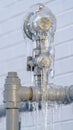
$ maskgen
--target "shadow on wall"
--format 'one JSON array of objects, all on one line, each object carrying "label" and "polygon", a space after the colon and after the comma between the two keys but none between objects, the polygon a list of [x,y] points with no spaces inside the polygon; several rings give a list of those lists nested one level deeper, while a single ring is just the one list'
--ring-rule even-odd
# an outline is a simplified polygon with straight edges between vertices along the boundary
[{"label": "shadow on wall", "polygon": [[[22,110],[24,111],[28,111],[29,112],[37,109],[35,108],[34,110],[34,107],[32,103],[27,102],[23,104]],[[38,110],[41,110],[42,106],[40,101],[38,104]]]}]

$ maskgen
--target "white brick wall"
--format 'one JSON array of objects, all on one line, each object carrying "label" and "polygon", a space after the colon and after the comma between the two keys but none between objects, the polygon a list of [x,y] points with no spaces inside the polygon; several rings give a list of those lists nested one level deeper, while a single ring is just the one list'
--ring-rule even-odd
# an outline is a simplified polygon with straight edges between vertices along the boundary
[{"label": "white brick wall", "polygon": [[[8,71],[17,71],[19,76],[21,79],[22,84],[27,85],[28,85],[32,84],[31,73],[26,71],[26,63],[27,55],[31,54],[31,51],[32,47],[30,43],[26,43],[24,39],[23,32],[22,27],[23,29],[23,23],[25,16],[29,8],[32,4],[41,2],[48,6],[52,11],[55,15],[57,20],[57,30],[55,36],[55,41],[54,39],[55,45],[55,51],[56,49],[55,56],[55,76],[54,81],[56,84],[65,85],[69,85],[73,84],[73,0],[26,0],[0,0],[0,104],[3,104],[3,97],[4,81]],[[72,130],[73,128],[73,106],[72,104],[67,106],[62,106],[62,108],[54,109],[54,122],[55,122],[54,126],[54,130]],[[33,118],[35,118],[34,117],[33,113],[23,113],[21,114],[22,130],[26,129],[27,130],[31,130],[29,129],[35,130],[35,126]],[[5,118],[1,118],[0,121],[0,130],[5,130],[6,126],[5,123],[6,119]],[[41,113],[39,113],[39,117],[40,116],[38,119],[42,120],[41,115]],[[41,129],[41,128],[40,124],[38,127],[39,130]],[[50,117],[48,111],[48,121]],[[60,117],[59,119],[59,115],[60,113]],[[31,48],[30,50],[28,49]],[[48,128],[49,130],[49,125]],[[26,49],[27,47],[27,51]]]}]

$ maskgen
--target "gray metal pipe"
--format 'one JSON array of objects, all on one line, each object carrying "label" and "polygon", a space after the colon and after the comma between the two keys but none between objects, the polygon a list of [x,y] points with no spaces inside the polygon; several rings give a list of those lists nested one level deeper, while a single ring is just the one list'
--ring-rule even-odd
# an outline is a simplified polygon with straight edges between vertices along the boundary
[{"label": "gray metal pipe", "polygon": [[[57,86],[57,89],[55,85],[52,86],[54,87],[49,87],[49,90],[48,88],[47,92],[44,93],[45,96],[44,97],[48,99],[46,100],[50,100],[50,101],[59,103],[64,104],[68,104],[73,102],[73,85],[72,85],[69,87],[65,87],[65,88]],[[42,91],[40,91],[40,89],[34,87],[32,88],[28,88],[28,86],[26,90],[26,87],[21,87],[21,90],[18,91],[21,91],[17,93],[20,95],[21,100],[25,101],[27,99],[28,101],[28,97],[32,97],[30,99],[32,98],[31,102],[33,100],[39,101],[40,99],[41,101]],[[4,105],[0,106],[0,118],[6,115],[6,110]],[[19,108],[19,112],[23,112],[24,110],[24,106],[23,105]],[[25,99],[25,92],[27,96],[26,97]]]},{"label": "gray metal pipe", "polygon": [[6,111],[6,130],[18,130],[19,128],[19,113],[20,103],[20,99],[18,93],[18,91],[20,88],[21,87],[20,80],[18,77],[16,72],[9,72],[7,78],[6,77],[4,88],[5,86],[4,95],[4,100]]},{"label": "gray metal pipe", "polygon": [[73,86],[67,87],[60,87],[53,84],[51,88],[51,84],[50,84],[48,89],[45,89],[44,95],[42,89],[35,87],[29,88],[31,87],[21,87],[21,84],[19,79],[16,73],[12,72],[9,72],[11,73],[8,73],[8,75],[6,79],[5,87],[4,96],[5,97],[4,101],[6,104],[6,108],[16,108],[14,109],[18,108],[19,110],[20,106],[20,103],[21,101],[32,100],[38,101],[41,100],[43,94],[44,96],[44,100],[47,99],[45,100],[54,101],[56,102],[61,101],[63,103],[67,102],[69,103],[73,101]]},{"label": "gray metal pipe", "polygon": [[20,81],[20,80],[17,75],[17,73],[13,72],[9,72],[7,77],[6,80],[5,84],[4,97],[4,101],[6,110],[6,114],[7,116],[6,121],[7,125],[6,130],[18,130],[19,128],[19,110],[21,106],[20,107],[20,102],[23,101],[29,100],[33,101],[37,101],[42,100],[42,96],[44,95],[43,100],[47,100],[63,104],[68,104],[72,102],[73,102],[73,86],[68,87],[70,88],[64,87],[66,88],[60,87],[56,87],[54,84],[51,88],[51,85],[49,85],[49,88],[44,91],[43,91],[41,87],[41,89],[37,87],[32,87],[30,88],[26,87],[22,87]]},{"label": "gray metal pipe", "polygon": [[[22,98],[24,102],[26,100],[37,101],[42,100],[42,95],[44,95],[44,100],[55,102],[59,103],[60,104],[68,104],[72,102],[73,102],[73,85],[72,85],[69,87],[63,87],[57,86],[57,88],[54,84],[51,88],[51,86],[47,89],[44,91],[46,92],[42,91],[42,89],[35,87],[25,89],[27,88],[25,87],[21,88],[20,94],[21,96],[21,100]],[[26,94],[26,98],[25,96]]]},{"label": "gray metal pipe", "polygon": [[6,109],[6,130],[19,130],[19,110],[17,109]]},{"label": "gray metal pipe", "polygon": [[27,101],[32,99],[32,88],[30,87],[21,87],[18,91],[18,95],[21,101]]},{"label": "gray metal pipe", "polygon": [[[72,102],[73,102],[73,85],[69,86],[71,87],[67,87],[63,88],[62,87],[58,88],[60,87],[54,88],[56,87],[52,88],[49,88],[48,90],[48,94],[47,97],[48,95],[48,100],[53,101],[59,103],[68,104]],[[0,108],[0,118],[5,116],[6,114],[6,110],[4,105],[1,105]],[[37,96],[39,92],[39,95],[37,100],[40,99],[41,101],[40,96],[40,91],[37,91],[37,89],[33,88],[34,90],[33,89],[34,93],[33,91],[34,95],[33,94],[35,101],[36,99],[36,94]],[[25,105],[21,105],[20,110],[19,108],[19,112],[21,112],[25,111],[24,106]],[[23,86],[24,91],[23,89],[23,94],[25,89]],[[29,87],[28,89],[30,90]],[[24,98],[23,99],[24,101]]]},{"label": "gray metal pipe", "polygon": [[46,93],[47,97],[47,100],[59,103],[64,104],[65,102],[66,99],[67,101],[66,92],[66,88],[61,87],[59,88],[52,87],[47,90],[47,95]]}]

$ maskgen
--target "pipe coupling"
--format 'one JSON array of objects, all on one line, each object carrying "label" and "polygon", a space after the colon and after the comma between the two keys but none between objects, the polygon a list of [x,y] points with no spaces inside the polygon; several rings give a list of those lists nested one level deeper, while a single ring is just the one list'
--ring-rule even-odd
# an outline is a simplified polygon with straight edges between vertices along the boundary
[{"label": "pipe coupling", "polygon": [[6,78],[4,88],[5,88],[4,91],[4,99],[5,107],[8,108],[20,108],[20,99],[18,95],[18,91],[21,85],[20,83],[20,79],[18,77],[16,72],[8,72],[8,76]]}]

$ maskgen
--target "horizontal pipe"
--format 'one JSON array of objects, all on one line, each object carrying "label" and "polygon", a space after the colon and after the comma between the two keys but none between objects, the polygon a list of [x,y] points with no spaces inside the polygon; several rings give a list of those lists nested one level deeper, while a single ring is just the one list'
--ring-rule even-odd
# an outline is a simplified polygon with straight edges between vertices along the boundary
[{"label": "horizontal pipe", "polygon": [[51,84],[49,88],[44,91],[46,92],[44,92],[39,88],[35,87],[29,88],[26,87],[22,88],[21,86],[21,96],[24,101],[25,101],[26,98],[28,102],[28,100],[34,101],[37,101],[42,100],[42,95],[45,101],[46,100],[51,101],[63,104],[68,104],[72,102],[73,102],[73,85],[72,85],[69,87],[67,87],[57,86],[53,84],[51,88]]},{"label": "horizontal pipe", "polygon": [[57,86],[53,84],[51,88],[51,84],[50,87],[43,92],[42,89],[35,87],[21,87],[18,92],[18,96],[20,97],[21,101],[26,101],[30,100],[33,101],[37,101],[42,100],[42,95],[44,99],[45,100],[49,100],[50,101],[57,102],[57,103],[61,101],[61,103],[65,104],[68,103],[72,102],[73,100],[73,85],[72,85],[69,87],[63,87]]},{"label": "horizontal pipe", "polygon": [[20,89],[18,91],[18,95],[21,101],[27,101],[32,99],[32,88],[30,87],[20,87]]},{"label": "horizontal pipe", "polygon": [[[55,85],[52,86],[54,87],[49,87],[48,90],[43,93],[42,90],[39,89],[34,87],[31,88],[21,87],[20,92],[18,92],[22,101],[22,98],[24,102],[26,100],[37,101],[42,100],[42,96],[44,95],[44,100],[47,100],[63,104],[68,104],[72,102],[73,102],[73,85],[72,85],[69,87],[64,87],[66,88],[61,87],[57,87],[57,89]],[[4,106],[2,106],[4,105],[0,106],[0,117],[2,117],[6,115],[6,110]],[[24,111],[24,106],[20,108],[19,111],[22,112]]]},{"label": "horizontal pipe", "polygon": [[66,98],[66,92],[65,88],[60,87],[62,88],[54,88],[56,87],[52,88],[52,87],[48,89],[47,92],[47,100],[54,101],[52,102],[57,102],[58,103],[59,102],[64,103],[64,102]]}]

